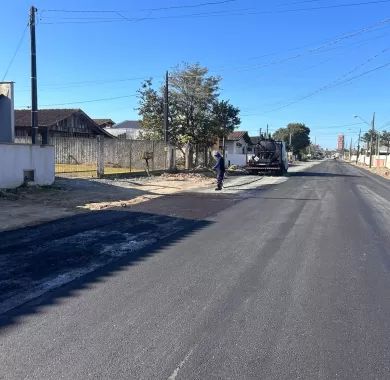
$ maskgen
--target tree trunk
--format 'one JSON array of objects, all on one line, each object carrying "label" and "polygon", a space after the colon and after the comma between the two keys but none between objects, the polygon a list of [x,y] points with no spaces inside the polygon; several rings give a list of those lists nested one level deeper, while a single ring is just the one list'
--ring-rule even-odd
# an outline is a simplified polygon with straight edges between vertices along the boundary
[{"label": "tree trunk", "polygon": [[190,145],[192,144],[187,144],[185,148],[185,169],[188,170],[192,169],[193,167],[193,147]]},{"label": "tree trunk", "polygon": [[195,148],[195,167],[198,167],[199,163],[199,145],[197,144]]}]

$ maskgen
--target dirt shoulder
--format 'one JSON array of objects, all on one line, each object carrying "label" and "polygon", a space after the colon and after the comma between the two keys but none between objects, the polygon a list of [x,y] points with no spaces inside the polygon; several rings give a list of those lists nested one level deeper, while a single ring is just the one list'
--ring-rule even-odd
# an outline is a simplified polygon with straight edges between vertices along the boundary
[{"label": "dirt shoulder", "polygon": [[349,162],[350,164],[358,167],[362,169],[366,170],[370,172],[378,175],[389,180],[390,180],[390,169],[385,167],[375,167],[369,168],[369,166],[364,165],[360,164],[352,163],[354,162]]},{"label": "dirt shoulder", "polygon": [[34,225],[93,210],[101,210],[115,208],[125,209],[127,207],[149,201],[163,196],[197,188],[211,187],[215,181],[210,174],[191,173],[189,174],[164,174],[160,176],[122,179],[79,179],[57,178],[53,186],[43,187],[25,187],[12,191],[0,192],[0,206],[2,211],[0,215],[0,231],[10,230]]},{"label": "dirt shoulder", "polygon": [[[283,182],[288,179],[284,177],[267,177],[246,175],[234,173],[228,175],[225,181],[224,190],[218,194],[214,191],[215,183],[215,175],[211,172],[204,172],[200,173],[191,173],[163,174],[159,176],[109,179],[57,178],[54,186],[44,187],[26,187],[20,188],[13,192],[0,192],[0,231],[12,230],[28,226],[32,226],[70,216],[91,211],[113,210],[146,211],[190,217],[194,216],[203,205],[200,199],[198,204],[195,199],[188,204],[188,199],[179,197],[180,194],[191,192],[208,196],[219,197],[233,195],[245,196],[245,191],[255,189],[259,187]],[[289,172],[305,170],[318,162],[300,162],[289,168]],[[175,202],[163,199],[177,196]]]}]

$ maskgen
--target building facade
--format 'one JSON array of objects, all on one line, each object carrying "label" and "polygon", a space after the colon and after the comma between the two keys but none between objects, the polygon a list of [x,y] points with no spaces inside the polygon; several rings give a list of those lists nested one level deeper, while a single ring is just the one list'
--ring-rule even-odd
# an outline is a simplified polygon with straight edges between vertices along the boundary
[{"label": "building facade", "polygon": [[344,139],[344,135],[343,134],[339,134],[337,140],[337,150],[340,152],[344,152],[345,143]]}]

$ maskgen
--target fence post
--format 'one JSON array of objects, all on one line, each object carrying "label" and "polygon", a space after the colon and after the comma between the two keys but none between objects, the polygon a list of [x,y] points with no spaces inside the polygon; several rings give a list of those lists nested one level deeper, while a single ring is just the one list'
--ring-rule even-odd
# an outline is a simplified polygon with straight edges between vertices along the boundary
[{"label": "fence post", "polygon": [[102,178],[104,174],[104,137],[98,134],[96,144],[97,142],[97,176],[98,178]]},{"label": "fence post", "polygon": [[153,139],[152,141],[152,171],[156,170],[155,169],[155,143]]},{"label": "fence post", "polygon": [[132,171],[132,141],[130,138],[129,143],[129,168],[131,174]]}]

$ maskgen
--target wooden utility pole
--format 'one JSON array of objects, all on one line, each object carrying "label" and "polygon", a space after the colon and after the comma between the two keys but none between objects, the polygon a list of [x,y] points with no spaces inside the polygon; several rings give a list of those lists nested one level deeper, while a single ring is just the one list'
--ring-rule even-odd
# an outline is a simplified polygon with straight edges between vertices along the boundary
[{"label": "wooden utility pole", "polygon": [[372,124],[371,134],[370,143],[370,156],[369,165],[370,169],[372,167],[372,163],[373,147],[373,136],[375,132],[375,112],[373,113]]},{"label": "wooden utility pole", "polygon": [[171,143],[169,128],[169,90],[168,85],[169,87],[168,76],[168,71],[166,71],[165,79],[164,98],[164,139],[166,144],[167,154],[167,165],[169,171],[174,170],[176,165],[175,160],[175,147],[172,146]]},{"label": "wooden utility pole", "polygon": [[359,157],[360,151],[360,145],[361,133],[361,129],[360,127],[358,141],[357,152],[356,163],[357,165]]},{"label": "wooden utility pole", "polygon": [[349,156],[349,161],[351,161],[352,151],[352,136],[350,140]]},{"label": "wooden utility pole", "polygon": [[31,102],[31,114],[32,136],[32,144],[37,144],[38,128],[38,111],[37,88],[37,82],[36,59],[36,49],[35,26],[35,14],[38,10],[33,5],[30,9],[30,26],[31,48]]},{"label": "wooden utility pole", "polygon": [[164,137],[165,143],[169,144],[169,136],[168,132],[169,128],[168,107],[168,71],[166,71],[165,81],[164,94]]}]

